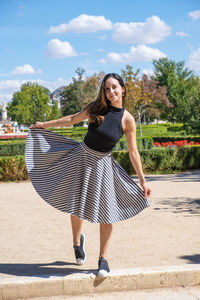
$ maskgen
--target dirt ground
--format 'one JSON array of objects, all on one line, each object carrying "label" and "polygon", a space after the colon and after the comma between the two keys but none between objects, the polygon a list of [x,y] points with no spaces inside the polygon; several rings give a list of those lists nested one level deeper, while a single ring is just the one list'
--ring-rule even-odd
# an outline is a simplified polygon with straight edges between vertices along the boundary
[{"label": "dirt ground", "polygon": [[[109,264],[112,269],[141,267],[200,263],[200,169],[192,172],[186,172],[174,175],[158,175],[146,176],[149,185],[152,189],[152,195],[150,199],[151,206],[135,217],[131,219],[115,224],[108,257]],[[75,264],[69,215],[59,211],[45,203],[38,195],[29,181],[19,183],[0,183],[0,278],[20,276],[45,276],[75,272],[79,270],[96,270],[99,251],[99,225],[85,221],[83,231],[86,237],[87,262],[81,268]]]}]

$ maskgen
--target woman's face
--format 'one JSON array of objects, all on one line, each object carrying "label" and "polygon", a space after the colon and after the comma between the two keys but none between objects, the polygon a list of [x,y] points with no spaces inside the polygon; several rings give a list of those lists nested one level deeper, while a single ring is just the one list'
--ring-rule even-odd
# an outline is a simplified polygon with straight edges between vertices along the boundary
[{"label": "woman's face", "polygon": [[125,88],[121,86],[118,80],[112,77],[111,77],[107,79],[105,83],[105,94],[107,98],[111,103],[111,105],[115,106],[117,104],[121,106],[122,106],[122,96],[125,90]]}]

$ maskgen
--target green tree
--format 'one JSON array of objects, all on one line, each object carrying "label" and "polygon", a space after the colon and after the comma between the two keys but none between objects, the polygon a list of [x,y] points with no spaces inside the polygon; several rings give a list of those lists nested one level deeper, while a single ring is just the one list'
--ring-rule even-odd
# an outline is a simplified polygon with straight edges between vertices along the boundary
[{"label": "green tree", "polygon": [[170,102],[173,106],[173,109],[166,106],[162,106],[163,112],[160,117],[164,119],[173,122],[181,122],[186,117],[182,113],[184,107],[184,111],[189,109],[190,103],[188,100],[188,89],[190,86],[190,81],[194,76],[193,72],[186,67],[184,61],[176,62],[167,58],[162,58],[158,60],[153,60],[154,72],[154,79],[159,82],[159,86],[167,86],[167,95]]},{"label": "green tree", "polygon": [[162,108],[165,107],[172,108],[173,106],[169,101],[168,97],[167,96],[167,91],[166,86],[159,86],[158,83],[160,82],[153,80],[155,79],[149,78],[145,73],[142,77],[141,82],[142,92],[139,103],[140,101],[143,105],[144,109],[144,114],[143,116],[150,121],[154,120],[156,118],[160,118],[160,116],[162,112]]},{"label": "green tree", "polygon": [[158,106],[159,103],[163,103],[166,105],[171,105],[168,100],[166,93],[166,87],[157,87],[157,83],[154,79],[150,79],[145,75],[140,79],[139,74],[140,70],[139,69],[133,72],[133,66],[127,65],[125,70],[122,70],[122,78],[124,79],[126,86],[126,95],[125,106],[130,113],[134,116],[140,125],[140,133],[142,136],[141,120],[144,115],[147,117],[157,117],[160,113],[160,109]]},{"label": "green tree", "polygon": [[72,77],[73,82],[67,86],[65,88],[61,95],[63,101],[64,99],[65,103],[65,104],[62,109],[62,114],[64,115],[68,115],[73,114],[81,110],[82,106],[83,90],[84,83],[83,76],[83,75],[85,71],[84,69],[79,68],[74,72],[78,74],[78,78],[74,77],[73,79]]},{"label": "green tree", "polygon": [[51,111],[50,118],[51,120],[61,118],[62,116],[60,109],[58,107],[58,102],[56,101],[54,101],[52,108],[51,106]]},{"label": "green tree", "polygon": [[17,121],[19,124],[23,124],[28,126],[32,124],[37,120],[40,121],[44,121],[45,115],[48,120],[51,112],[51,109],[49,105],[50,101],[49,97],[50,91],[46,88],[35,83],[27,82],[21,86],[20,91],[14,93],[12,100],[7,106],[8,114],[13,121]]},{"label": "green tree", "polygon": [[200,78],[198,77],[194,77],[187,81],[187,92],[185,96],[185,101],[178,107],[180,107],[179,118],[184,125],[185,129],[188,133],[192,133],[199,134],[200,132]]},{"label": "green tree", "polygon": [[97,74],[95,73],[91,76],[86,78],[86,79],[84,82],[83,89],[82,104],[82,108],[88,104],[93,101],[97,98],[98,93],[102,80],[105,75],[105,73],[104,72],[100,72]]}]

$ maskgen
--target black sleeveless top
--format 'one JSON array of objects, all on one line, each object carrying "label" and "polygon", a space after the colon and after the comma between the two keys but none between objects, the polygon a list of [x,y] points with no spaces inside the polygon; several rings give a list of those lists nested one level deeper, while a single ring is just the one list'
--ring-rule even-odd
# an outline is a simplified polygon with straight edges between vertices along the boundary
[{"label": "black sleeveless top", "polygon": [[122,123],[122,119],[124,112],[125,108],[118,108],[110,105],[109,108],[108,112],[105,116],[103,123],[99,125],[92,123],[90,123],[88,127],[88,131],[84,139],[85,144],[90,148],[97,151],[102,152],[110,152],[115,146],[122,136],[124,132],[123,133]]}]

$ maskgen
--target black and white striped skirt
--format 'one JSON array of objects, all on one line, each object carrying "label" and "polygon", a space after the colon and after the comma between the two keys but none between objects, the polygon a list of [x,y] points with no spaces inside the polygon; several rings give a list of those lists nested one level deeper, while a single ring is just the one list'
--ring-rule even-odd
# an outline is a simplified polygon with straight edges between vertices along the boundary
[{"label": "black and white striped skirt", "polygon": [[98,152],[87,147],[84,141],[80,143],[45,129],[31,129],[28,135],[25,155],[27,168],[31,180],[34,187],[38,193],[47,203],[60,210],[87,220],[93,223],[111,223],[118,222],[133,217],[149,205],[148,199],[144,197],[143,191],[114,159],[111,153]]}]

